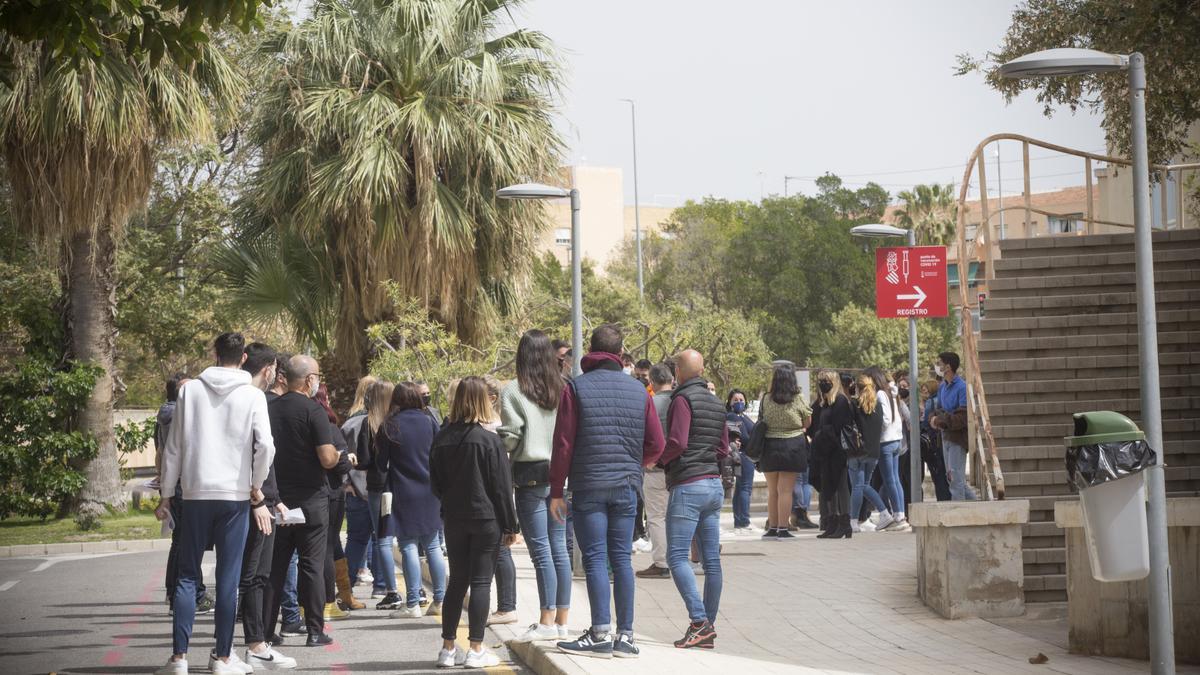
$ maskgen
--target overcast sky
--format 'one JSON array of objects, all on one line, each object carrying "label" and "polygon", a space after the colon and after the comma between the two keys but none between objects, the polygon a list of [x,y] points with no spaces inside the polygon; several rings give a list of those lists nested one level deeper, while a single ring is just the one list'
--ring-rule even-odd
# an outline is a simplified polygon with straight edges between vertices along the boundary
[{"label": "overcast sky", "polygon": [[[849,183],[876,180],[893,194],[921,182],[960,182],[966,158],[978,142],[993,132],[1017,132],[1080,149],[1103,150],[1099,118],[1063,109],[1048,120],[1032,95],[1008,104],[977,75],[953,76],[956,53],[980,54],[999,45],[1016,2],[996,0],[962,0],[821,2],[793,0],[530,0],[519,14],[519,23],[546,32],[562,48],[569,70],[559,127],[569,143],[569,162],[624,168],[627,203],[633,201],[629,106],[619,98],[636,99],[641,201],[671,206],[706,196],[757,199],[761,191],[782,195],[784,175],[810,178],[831,170]],[[1083,184],[1082,161],[1058,157],[1032,161],[1033,191]],[[1019,144],[1006,144],[1001,150],[1006,195],[1021,192]],[[814,193],[812,180],[792,180],[790,192]],[[995,159],[989,157],[989,185],[995,191]],[[1032,159],[1052,154],[1032,147]]]}]

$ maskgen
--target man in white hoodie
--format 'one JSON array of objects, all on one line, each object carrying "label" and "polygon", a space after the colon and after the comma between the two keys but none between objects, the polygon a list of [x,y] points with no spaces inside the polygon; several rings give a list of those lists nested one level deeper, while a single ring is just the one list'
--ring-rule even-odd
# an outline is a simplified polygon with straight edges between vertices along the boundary
[{"label": "man in white hoodie", "polygon": [[[182,540],[174,605],[172,658],[156,672],[162,675],[188,673],[187,655],[195,614],[195,585],[205,549],[215,545],[217,598],[215,616],[216,647],[209,657],[209,670],[216,675],[253,672],[232,650],[236,600],[252,504],[259,505],[265,500],[261,490],[275,453],[264,392],[251,384],[251,374],[240,368],[245,358],[245,341],[240,333],[224,333],[214,340],[216,363],[181,388],[163,456],[162,486],[181,485],[184,504],[180,532]],[[165,488],[156,515],[161,521],[169,518],[171,495]],[[269,517],[261,526],[270,527]]]}]

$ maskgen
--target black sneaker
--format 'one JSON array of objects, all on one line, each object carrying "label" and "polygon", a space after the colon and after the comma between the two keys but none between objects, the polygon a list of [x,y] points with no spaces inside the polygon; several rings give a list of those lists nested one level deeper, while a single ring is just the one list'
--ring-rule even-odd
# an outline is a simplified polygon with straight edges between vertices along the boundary
[{"label": "black sneaker", "polygon": [[784,529],[779,529],[781,530],[777,530],[776,537],[777,540],[794,540],[799,538],[794,535],[788,530]]},{"label": "black sneaker", "polygon": [[670,570],[652,563],[652,564],[645,569],[637,571],[634,575],[638,578],[667,579],[671,578],[671,574]]},{"label": "black sneaker", "polygon": [[679,640],[674,641],[674,647],[683,649],[696,647],[710,649],[714,647],[716,634],[715,630],[709,621],[706,620],[699,623],[693,623],[689,624],[684,636]]},{"label": "black sneaker", "polygon": [[777,528],[768,528],[761,537],[762,540],[767,541],[773,541],[777,539],[779,531]]},{"label": "black sneaker", "polygon": [[298,622],[296,623],[285,624],[281,627],[279,635],[285,637],[297,637],[307,635],[307,631],[303,623]]},{"label": "black sneaker", "polygon": [[378,610],[392,610],[400,608],[402,605],[402,600],[397,592],[388,592],[375,607]]},{"label": "black sneaker", "polygon": [[284,644],[284,637],[278,634],[275,634],[267,637],[266,642],[272,645],[280,645]]},{"label": "black sneaker", "polygon": [[423,608],[429,605],[430,601],[424,588],[421,588],[419,594],[419,605]]},{"label": "black sneaker", "polygon": [[197,600],[195,615],[197,615],[213,613],[215,608],[215,602],[211,595],[206,594]]},{"label": "black sneaker", "polygon": [[306,645],[308,647],[313,647],[331,645],[334,641],[330,636],[322,632],[320,633],[309,633],[307,638]]},{"label": "black sneaker", "polygon": [[562,652],[568,654],[608,659],[614,656],[614,644],[611,634],[597,636],[589,629],[582,634],[579,638],[573,641],[558,642],[557,647]]},{"label": "black sneaker", "polygon": [[620,658],[638,658],[640,655],[640,649],[634,644],[632,635],[622,634],[618,634],[612,648],[613,656]]}]

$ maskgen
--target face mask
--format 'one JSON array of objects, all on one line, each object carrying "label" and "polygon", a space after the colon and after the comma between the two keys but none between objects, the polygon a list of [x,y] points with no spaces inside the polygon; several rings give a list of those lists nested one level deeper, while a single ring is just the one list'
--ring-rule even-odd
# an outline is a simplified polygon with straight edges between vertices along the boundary
[{"label": "face mask", "polygon": [[746,406],[745,402],[739,402],[741,401],[732,403],[732,409],[734,413],[740,414],[745,411]]},{"label": "face mask", "polygon": [[934,370],[936,374],[939,378],[944,376],[944,370],[943,366],[939,365],[935,365]]},{"label": "face mask", "polygon": [[624,366],[623,371],[626,375],[632,375],[633,369],[632,367],[625,367]]},{"label": "face mask", "polygon": [[421,398],[423,408],[424,407],[429,407],[431,403],[431,394],[423,394]]},{"label": "face mask", "polygon": [[910,394],[910,390],[906,387],[900,387],[898,390],[898,394],[901,399],[908,399]]},{"label": "face mask", "polygon": [[819,390],[823,393],[829,393],[832,389],[832,382],[824,381],[818,383]]},{"label": "face mask", "polygon": [[320,381],[319,377],[315,377],[315,381],[310,390],[309,391],[308,395],[310,398],[315,397],[319,390],[320,386]]}]

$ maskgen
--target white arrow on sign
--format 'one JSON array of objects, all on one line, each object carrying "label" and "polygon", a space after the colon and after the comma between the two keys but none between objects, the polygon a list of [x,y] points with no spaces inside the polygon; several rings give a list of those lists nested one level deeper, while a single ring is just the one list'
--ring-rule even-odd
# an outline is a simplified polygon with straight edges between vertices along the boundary
[{"label": "white arrow on sign", "polygon": [[915,300],[914,308],[919,308],[927,296],[920,287],[914,285],[915,294],[905,294],[897,295],[897,300]]}]

